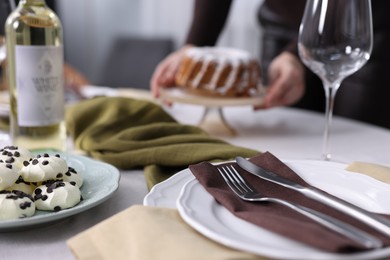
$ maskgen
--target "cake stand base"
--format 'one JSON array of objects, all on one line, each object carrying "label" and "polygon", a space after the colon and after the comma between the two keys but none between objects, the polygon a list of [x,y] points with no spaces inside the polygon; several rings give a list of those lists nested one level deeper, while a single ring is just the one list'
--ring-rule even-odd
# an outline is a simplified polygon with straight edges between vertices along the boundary
[{"label": "cake stand base", "polygon": [[221,107],[206,107],[204,111],[204,113],[199,123],[199,127],[206,131],[208,133],[214,136],[235,136],[237,133],[226,121]]},{"label": "cake stand base", "polygon": [[262,105],[265,92],[261,93],[257,96],[251,97],[223,98],[219,97],[210,97],[195,95],[187,92],[177,87],[173,88],[161,88],[160,91],[162,99],[170,102],[178,102],[186,104],[190,104],[204,106],[205,110],[203,116],[198,125],[201,128],[211,135],[216,136],[234,136],[238,133],[227,122],[223,114],[223,107],[234,106],[255,106]]}]

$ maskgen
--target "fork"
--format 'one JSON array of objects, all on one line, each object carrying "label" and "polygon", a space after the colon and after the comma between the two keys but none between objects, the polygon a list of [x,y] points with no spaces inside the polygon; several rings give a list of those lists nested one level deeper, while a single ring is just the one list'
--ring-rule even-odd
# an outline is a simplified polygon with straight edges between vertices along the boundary
[{"label": "fork", "polygon": [[255,188],[245,181],[243,177],[237,172],[233,165],[228,166],[217,166],[217,169],[231,190],[242,200],[254,202],[270,202],[280,204],[289,208],[309,218],[331,230],[348,238],[362,245],[367,249],[378,248],[382,247],[383,245],[382,241],[363,231],[355,227],[330,216],[306,207],[280,199],[271,197],[267,197],[256,191]]}]

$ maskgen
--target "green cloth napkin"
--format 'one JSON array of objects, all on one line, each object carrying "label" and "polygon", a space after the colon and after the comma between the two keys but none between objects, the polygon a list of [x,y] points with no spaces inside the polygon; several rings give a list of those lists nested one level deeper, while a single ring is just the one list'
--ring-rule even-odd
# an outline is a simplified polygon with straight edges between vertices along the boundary
[{"label": "green cloth napkin", "polygon": [[198,127],[178,123],[158,105],[152,102],[121,97],[100,97],[83,101],[67,108],[66,115],[66,121],[69,134],[73,137],[76,148],[87,152],[90,156],[109,163],[121,169],[130,169],[140,167],[144,167],[147,184],[149,188],[180,170],[185,168],[192,164],[204,161],[219,161],[232,159],[236,156],[250,157],[256,155],[258,151],[232,145],[222,140],[210,136]]}]

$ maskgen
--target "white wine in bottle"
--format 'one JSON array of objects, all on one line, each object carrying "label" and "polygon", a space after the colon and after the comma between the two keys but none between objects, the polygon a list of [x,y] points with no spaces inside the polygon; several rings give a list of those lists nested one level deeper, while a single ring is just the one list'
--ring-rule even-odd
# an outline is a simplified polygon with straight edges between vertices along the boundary
[{"label": "white wine in bottle", "polygon": [[66,131],[64,119],[64,89],[62,27],[59,19],[53,11],[48,8],[44,0],[21,0],[18,6],[8,17],[5,27],[6,35],[8,70],[8,79],[11,109],[10,116],[10,130],[13,144],[33,150],[41,150],[48,149],[62,151],[66,150]]}]

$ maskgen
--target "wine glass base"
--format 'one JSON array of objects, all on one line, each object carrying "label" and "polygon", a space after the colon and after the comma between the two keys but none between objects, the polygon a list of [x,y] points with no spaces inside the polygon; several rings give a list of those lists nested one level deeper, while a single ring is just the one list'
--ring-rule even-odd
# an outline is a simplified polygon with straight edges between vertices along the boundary
[{"label": "wine glass base", "polygon": [[322,157],[323,160],[327,161],[331,161],[332,157],[331,154],[323,154]]}]

